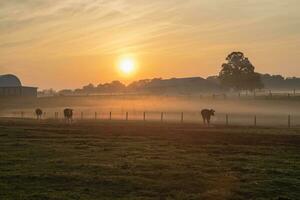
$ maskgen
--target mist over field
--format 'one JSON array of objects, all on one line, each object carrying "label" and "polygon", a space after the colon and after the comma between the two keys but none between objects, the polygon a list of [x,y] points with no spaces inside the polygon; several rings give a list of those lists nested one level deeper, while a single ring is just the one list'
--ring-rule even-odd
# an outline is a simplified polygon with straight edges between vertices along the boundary
[{"label": "mist over field", "polygon": [[193,96],[189,97],[185,96],[180,97],[170,96],[92,96],[88,97],[58,97],[40,98],[33,100],[14,100],[8,101],[2,100],[0,113],[2,117],[6,116],[15,117],[20,117],[20,113],[24,112],[24,117],[35,118],[34,109],[41,108],[45,113],[43,118],[54,118],[54,113],[58,111],[61,119],[63,108],[70,108],[74,109],[74,118],[79,119],[83,116],[84,119],[94,119],[97,111],[97,118],[102,119],[108,119],[110,111],[112,114],[112,119],[121,120],[125,119],[126,112],[128,112],[130,120],[143,120],[143,112],[146,112],[146,119],[155,121],[161,119],[161,112],[164,112],[164,120],[173,122],[180,121],[182,111],[184,114],[184,120],[188,122],[201,122],[200,110],[207,108],[216,110],[216,115],[213,119],[213,123],[220,124],[225,123],[226,114],[229,115],[229,120],[231,124],[235,124],[252,125],[254,116],[257,116],[258,124],[265,125],[287,125],[287,116],[291,114],[294,125],[300,125],[300,102],[296,100],[287,100],[283,99],[279,100],[257,99],[214,99],[210,97],[202,98],[198,96]]}]

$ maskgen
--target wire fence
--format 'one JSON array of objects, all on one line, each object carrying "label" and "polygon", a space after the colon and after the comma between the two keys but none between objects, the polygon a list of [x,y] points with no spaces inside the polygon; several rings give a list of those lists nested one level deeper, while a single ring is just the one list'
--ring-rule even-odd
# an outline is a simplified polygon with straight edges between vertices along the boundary
[{"label": "wire fence", "polygon": [[[143,121],[147,122],[176,123],[204,123],[200,112],[175,112],[167,111],[169,112],[149,111],[90,111],[79,111],[73,111],[73,120],[76,121],[86,120],[109,121]],[[284,115],[270,115],[258,114],[256,115],[228,113],[219,113],[211,117],[211,124],[219,125],[238,126],[260,126],[283,127],[300,127],[300,115],[292,115],[288,114]],[[37,119],[35,112],[29,111],[16,111],[8,113],[2,114],[1,113],[1,117],[6,118],[29,119]],[[59,112],[55,111],[45,111],[41,117],[41,119],[48,120],[64,120],[64,115],[62,111]]]}]

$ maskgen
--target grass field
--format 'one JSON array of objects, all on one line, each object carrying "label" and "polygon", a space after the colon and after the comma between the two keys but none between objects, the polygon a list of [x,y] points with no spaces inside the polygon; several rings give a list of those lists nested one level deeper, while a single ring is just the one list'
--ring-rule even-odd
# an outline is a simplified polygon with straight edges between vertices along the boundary
[{"label": "grass field", "polygon": [[300,129],[247,128],[243,127],[218,127],[208,128],[191,124],[187,125],[132,122],[95,122],[89,121],[68,125],[51,121],[45,121],[41,122],[20,120],[2,119],[0,123],[0,200],[67,200],[80,199],[84,200],[115,199],[211,199],[299,199],[300,195]]}]

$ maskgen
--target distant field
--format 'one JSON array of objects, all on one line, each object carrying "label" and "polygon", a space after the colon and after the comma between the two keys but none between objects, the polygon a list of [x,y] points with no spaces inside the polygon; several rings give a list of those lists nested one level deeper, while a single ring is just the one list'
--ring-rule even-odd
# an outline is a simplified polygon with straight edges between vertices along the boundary
[{"label": "distant field", "polygon": [[299,199],[300,193],[300,129],[245,128],[239,127],[219,127],[206,128],[196,124],[172,124],[127,122],[100,122],[86,121],[68,125],[51,121],[16,120],[0,119],[0,199],[11,200],[72,200],[77,199],[88,200],[111,199],[176,199],[180,200],[189,199]]}]

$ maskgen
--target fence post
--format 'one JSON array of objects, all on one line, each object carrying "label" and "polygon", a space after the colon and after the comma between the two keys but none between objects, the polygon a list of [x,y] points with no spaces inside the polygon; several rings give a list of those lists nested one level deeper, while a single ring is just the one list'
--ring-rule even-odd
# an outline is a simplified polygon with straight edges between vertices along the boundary
[{"label": "fence post", "polygon": [[229,124],[229,117],[227,113],[226,115],[226,126],[230,125]]},{"label": "fence post", "polygon": [[185,122],[184,121],[184,113],[182,111],[181,116],[181,123]]},{"label": "fence post", "polygon": [[95,112],[95,120],[97,120],[97,112]]},{"label": "fence post", "polygon": [[296,89],[293,90],[294,96],[296,96]]},{"label": "fence post", "polygon": [[288,115],[288,128],[291,128],[291,115]]},{"label": "fence post", "polygon": [[112,120],[112,112],[110,112],[109,115],[109,120]]},{"label": "fence post", "polygon": [[83,120],[83,112],[81,112],[81,120]]},{"label": "fence post", "polygon": [[146,112],[144,112],[143,115],[143,121],[146,121]]},{"label": "fence post", "polygon": [[126,121],[128,121],[128,112],[126,112]]},{"label": "fence post", "polygon": [[254,119],[254,125],[256,128],[257,124],[257,116],[255,114]]},{"label": "fence post", "polygon": [[161,122],[163,122],[164,113],[162,111],[161,114]]}]

